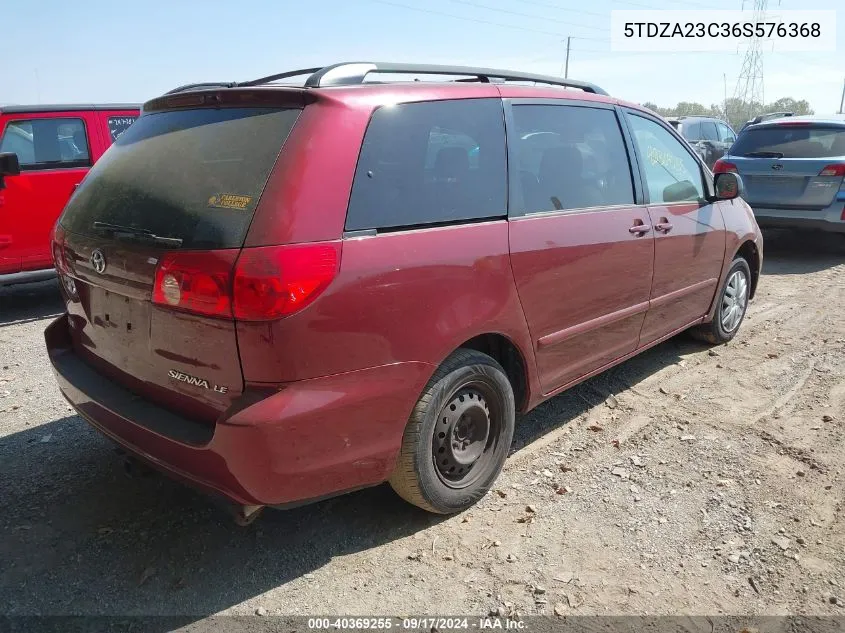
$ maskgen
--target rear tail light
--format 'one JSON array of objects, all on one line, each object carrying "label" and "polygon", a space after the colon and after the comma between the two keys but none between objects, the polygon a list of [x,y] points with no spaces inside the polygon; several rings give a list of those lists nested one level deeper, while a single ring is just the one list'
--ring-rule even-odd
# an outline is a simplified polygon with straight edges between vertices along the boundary
[{"label": "rear tail light", "polygon": [[337,274],[340,258],[340,243],[314,243],[310,244],[249,248],[241,250],[189,251],[169,253],[163,256],[157,268],[152,296],[153,303],[179,310],[210,316],[251,321],[271,320],[291,315],[314,301],[328,286]]},{"label": "rear tail light", "polygon": [[152,299],[153,303],[189,312],[211,316],[232,318],[231,297],[231,279],[233,266],[238,254],[238,250],[218,250],[216,251],[191,251],[173,252],[163,255],[156,270]]},{"label": "rear tail light", "polygon": [[731,172],[736,173],[738,170],[737,166],[733,163],[726,161],[722,159],[718,159],[715,163],[713,167],[713,174],[723,173],[727,173]]},{"label": "rear tail light", "polygon": [[831,164],[826,166],[819,172],[819,176],[834,176],[841,177],[845,176],[845,163],[839,163],[837,164]]},{"label": "rear tail light", "polygon": [[65,248],[65,231],[61,225],[57,223],[53,229],[51,237],[51,247],[54,266],[59,273],[69,274],[69,268],[66,257]]},{"label": "rear tail light", "polygon": [[295,313],[314,301],[328,286],[337,274],[340,258],[340,243],[315,243],[311,244],[244,249],[236,265],[234,281],[234,313],[236,319],[251,321],[275,319]]}]

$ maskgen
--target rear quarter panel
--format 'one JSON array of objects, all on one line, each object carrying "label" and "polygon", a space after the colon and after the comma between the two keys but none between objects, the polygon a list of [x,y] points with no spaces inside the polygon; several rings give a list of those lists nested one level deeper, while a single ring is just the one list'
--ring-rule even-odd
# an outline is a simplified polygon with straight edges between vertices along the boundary
[{"label": "rear quarter panel", "polygon": [[538,393],[531,342],[514,284],[509,257],[507,220],[396,232],[344,240],[339,274],[324,295],[300,313],[271,323],[238,323],[238,337],[245,381],[257,383],[283,383],[389,364],[413,361],[428,363],[433,369],[464,342],[483,333],[498,333],[510,339],[522,353],[529,381],[529,393]]}]

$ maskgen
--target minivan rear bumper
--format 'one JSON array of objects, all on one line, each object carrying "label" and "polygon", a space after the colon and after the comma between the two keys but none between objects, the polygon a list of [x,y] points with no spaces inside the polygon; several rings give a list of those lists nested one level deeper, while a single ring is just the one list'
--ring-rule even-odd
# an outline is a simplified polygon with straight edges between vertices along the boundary
[{"label": "minivan rear bumper", "polygon": [[74,352],[69,333],[69,318],[67,313],[48,326],[45,335],[49,355],[62,394],[84,419],[126,450],[168,475],[243,505],[289,505],[379,483],[387,480],[394,466],[406,422],[416,399],[435,368],[425,363],[403,362],[281,385],[265,390],[249,390],[211,427],[188,420],[139,397],[95,370]]},{"label": "minivan rear bumper", "polygon": [[842,217],[845,206],[842,202],[838,201],[831,206],[821,210],[775,209],[751,206],[758,224],[762,228],[789,228],[815,230],[819,230],[827,232],[845,233],[845,222]]}]

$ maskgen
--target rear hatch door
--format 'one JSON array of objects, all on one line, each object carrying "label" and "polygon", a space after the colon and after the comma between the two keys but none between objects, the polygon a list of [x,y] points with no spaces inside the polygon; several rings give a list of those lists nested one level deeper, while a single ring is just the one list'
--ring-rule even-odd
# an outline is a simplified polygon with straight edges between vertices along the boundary
[{"label": "rear hatch door", "polygon": [[753,206],[772,208],[817,210],[825,208],[832,204],[842,185],[845,160],[845,126],[828,126],[789,121],[791,122],[747,128],[742,132],[725,160],[735,164],[746,188],[745,198]]},{"label": "rear hatch door", "polygon": [[[132,125],[99,160],[67,206],[60,221],[65,262],[79,300],[68,302],[74,349],[104,373],[145,398],[197,420],[213,422],[244,389],[233,317],[225,302],[231,294],[230,275],[265,184],[283,144],[300,111],[299,107],[244,107],[240,104],[236,107],[194,108],[147,112]],[[174,309],[166,300],[153,302],[157,271],[161,282],[162,264],[176,257],[195,273],[181,278],[173,290],[184,297],[199,297],[199,310]]]}]

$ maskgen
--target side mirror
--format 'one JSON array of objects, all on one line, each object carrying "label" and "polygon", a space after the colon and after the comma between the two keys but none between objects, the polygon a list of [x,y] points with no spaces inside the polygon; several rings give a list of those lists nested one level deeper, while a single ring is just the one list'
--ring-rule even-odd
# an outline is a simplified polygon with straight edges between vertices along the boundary
[{"label": "side mirror", "polygon": [[716,200],[731,200],[735,198],[740,197],[745,193],[743,181],[738,174],[731,172],[723,172],[715,175],[714,179],[715,197]]},{"label": "side mirror", "polygon": [[5,176],[20,175],[20,167],[18,158],[15,153],[5,152],[7,153],[0,153],[0,177]]},{"label": "side mirror", "polygon": [[20,175],[20,167],[18,158],[16,153],[0,153],[0,190],[5,189],[6,186],[4,180],[5,176]]}]

